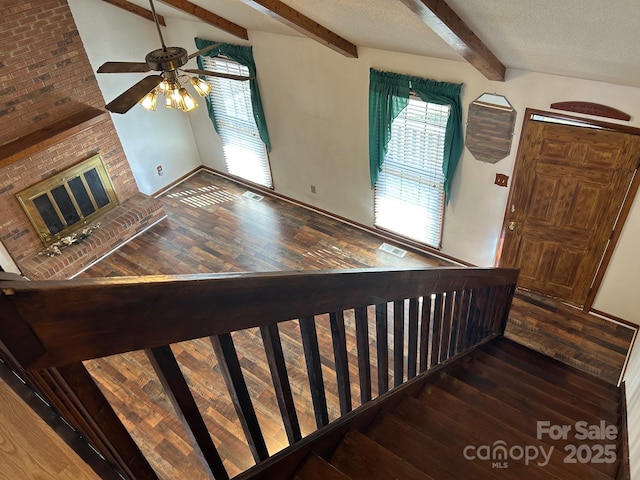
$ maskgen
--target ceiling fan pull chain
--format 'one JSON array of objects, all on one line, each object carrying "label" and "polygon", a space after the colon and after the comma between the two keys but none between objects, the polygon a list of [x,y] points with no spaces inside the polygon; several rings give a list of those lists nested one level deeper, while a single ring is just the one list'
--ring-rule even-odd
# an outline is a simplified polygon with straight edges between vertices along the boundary
[{"label": "ceiling fan pull chain", "polygon": [[151,9],[156,27],[161,41],[162,47],[164,51],[168,51],[164,41],[155,9],[153,2],[153,0],[149,0]]}]

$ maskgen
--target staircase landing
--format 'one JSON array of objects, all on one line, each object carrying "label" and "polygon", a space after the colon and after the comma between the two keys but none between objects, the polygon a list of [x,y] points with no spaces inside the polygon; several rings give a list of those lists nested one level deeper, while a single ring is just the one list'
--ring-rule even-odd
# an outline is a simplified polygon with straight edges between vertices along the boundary
[{"label": "staircase landing", "polygon": [[505,336],[521,344],[597,377],[617,386],[635,332],[638,327],[617,322],[584,312],[555,300],[518,289],[514,297]]}]

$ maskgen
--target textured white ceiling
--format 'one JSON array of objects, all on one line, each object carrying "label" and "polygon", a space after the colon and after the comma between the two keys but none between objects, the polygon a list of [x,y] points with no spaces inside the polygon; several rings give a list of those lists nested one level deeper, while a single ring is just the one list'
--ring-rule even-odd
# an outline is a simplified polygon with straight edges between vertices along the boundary
[{"label": "textured white ceiling", "polygon": [[603,81],[640,87],[640,12],[640,2],[636,0],[617,0],[613,2],[602,0],[509,0],[448,0],[449,4],[490,48],[507,67]]},{"label": "textured white ceiling", "polygon": [[[507,68],[563,75],[640,87],[640,0],[617,0],[613,2],[601,0],[448,0],[446,1],[487,45]],[[358,46],[457,60],[463,60],[413,14],[400,0],[283,0],[287,4]],[[300,36],[297,32],[246,5],[240,0],[191,0],[191,1],[248,29],[280,34]],[[168,17],[191,18],[173,8],[155,1],[158,12]],[[148,8],[148,0],[130,0],[135,3]]]}]

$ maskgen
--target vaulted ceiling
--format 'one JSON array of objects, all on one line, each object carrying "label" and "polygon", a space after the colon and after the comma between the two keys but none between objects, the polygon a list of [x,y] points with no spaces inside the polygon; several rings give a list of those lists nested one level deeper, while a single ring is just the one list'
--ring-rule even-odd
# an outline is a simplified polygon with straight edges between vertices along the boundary
[{"label": "vaulted ceiling", "polygon": [[[241,39],[252,30],[295,36],[308,36],[345,56],[357,56],[358,47],[365,47],[469,62],[488,78],[500,80],[506,67],[508,81],[510,70],[532,71],[640,87],[640,17],[636,0],[620,0],[613,2],[598,0],[538,0],[534,2],[522,0],[446,0],[321,0],[155,0],[156,11],[167,19],[178,17],[207,22]],[[149,11],[148,0],[103,0],[132,10],[137,6]]]}]

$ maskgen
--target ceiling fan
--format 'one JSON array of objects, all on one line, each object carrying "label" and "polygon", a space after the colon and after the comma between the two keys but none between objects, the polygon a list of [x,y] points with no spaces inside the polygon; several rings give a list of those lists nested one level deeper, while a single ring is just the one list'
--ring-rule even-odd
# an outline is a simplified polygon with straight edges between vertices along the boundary
[{"label": "ceiling fan", "polygon": [[221,44],[215,44],[201,49],[189,55],[183,47],[167,47],[164,42],[154,5],[153,0],[149,0],[154,20],[162,47],[148,53],[145,57],[145,62],[107,62],[100,66],[96,73],[144,73],[156,71],[161,73],[148,76],[142,79],[106,105],[106,109],[111,112],[123,114],[139,103],[148,110],[155,110],[157,99],[160,92],[164,95],[166,107],[188,111],[198,106],[195,100],[181,84],[180,80],[188,79],[198,94],[204,97],[209,93],[211,87],[208,82],[198,77],[190,77],[187,73],[220,77],[236,80],[248,80],[252,77],[210,71],[198,69],[185,69],[181,68],[191,59],[212,50]]}]

